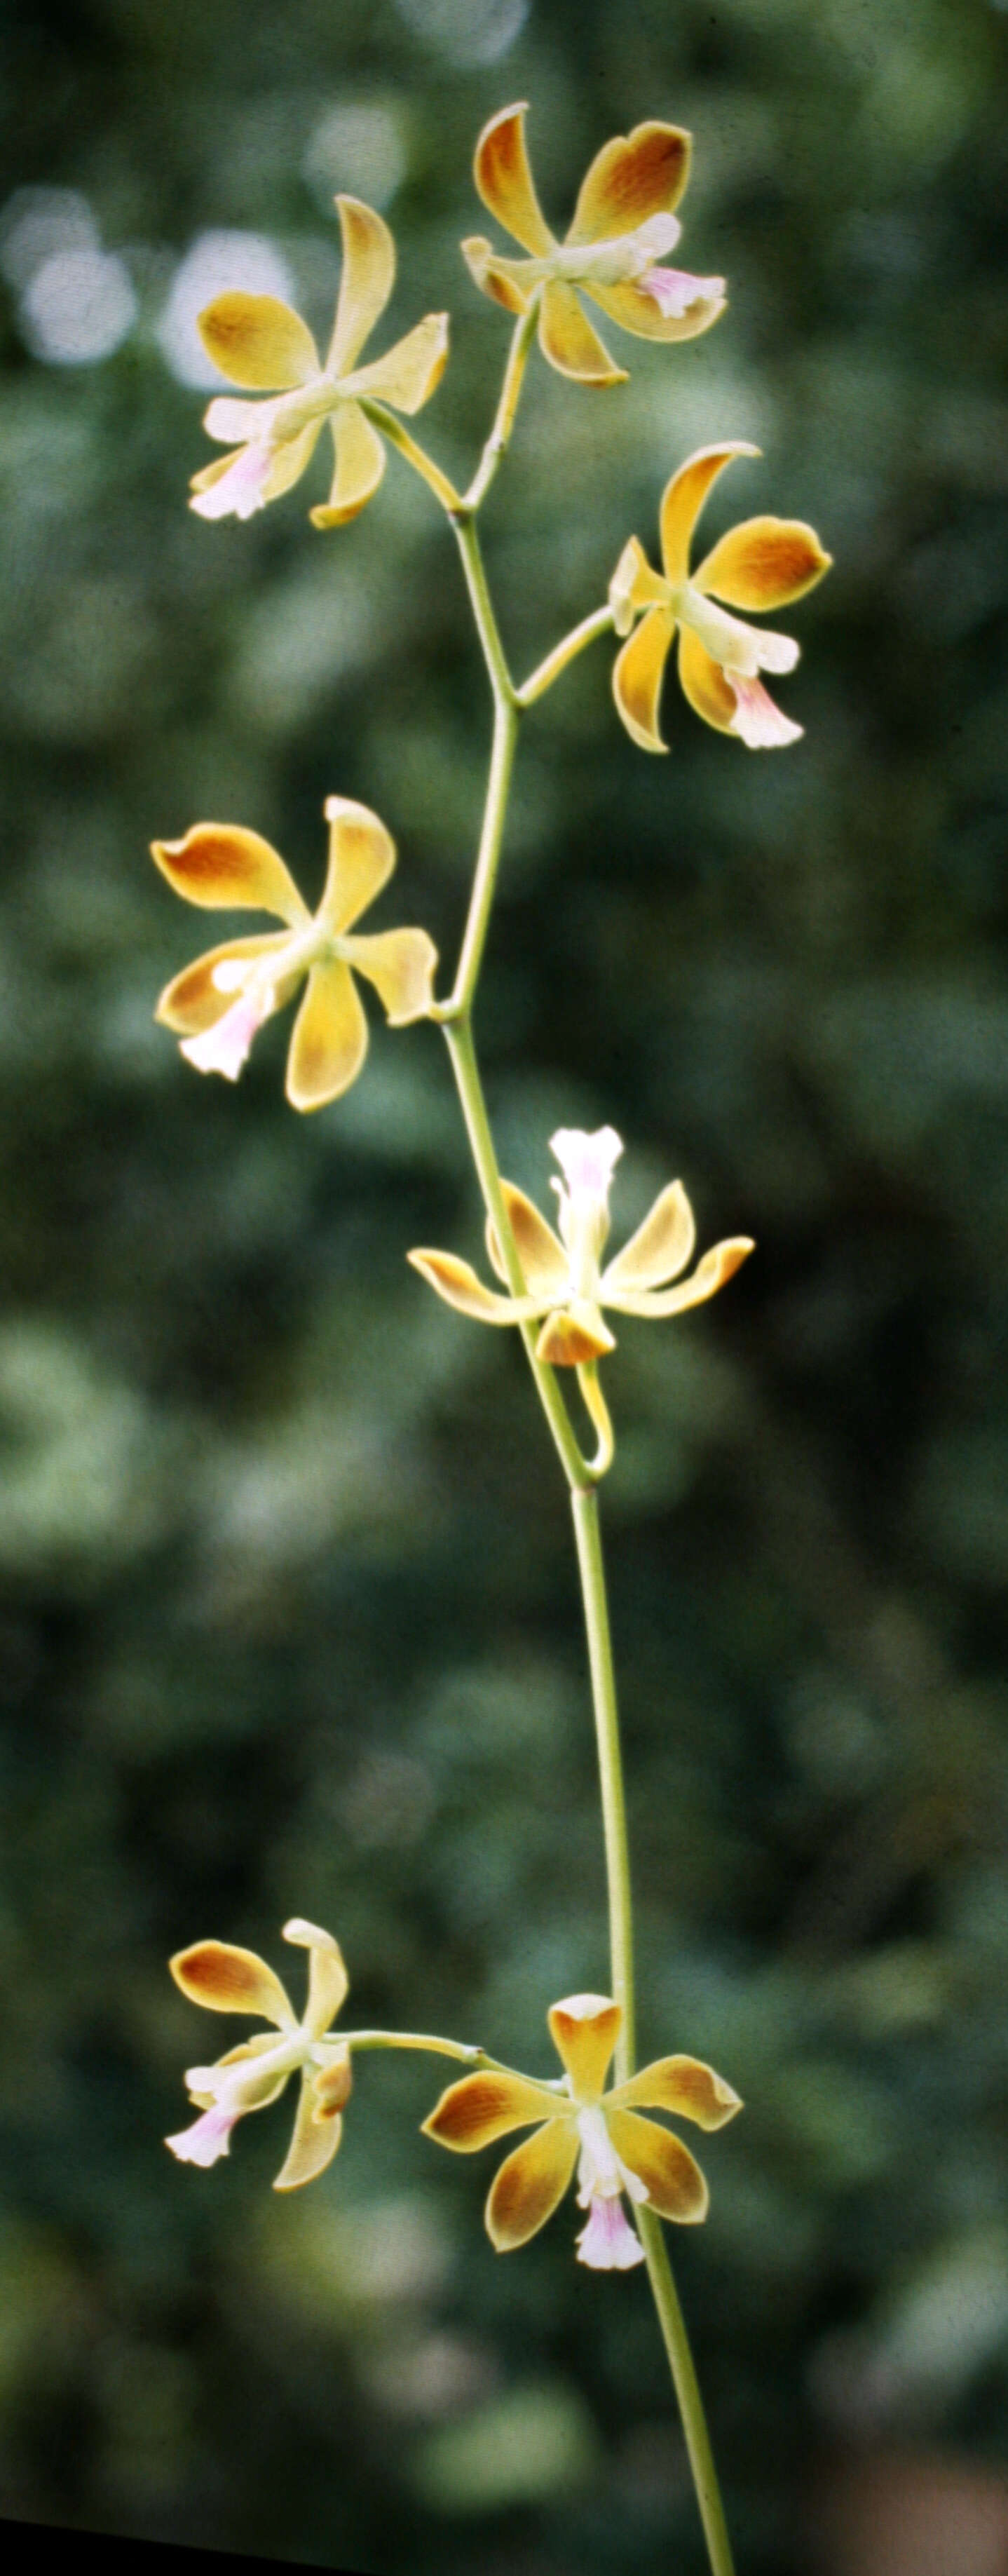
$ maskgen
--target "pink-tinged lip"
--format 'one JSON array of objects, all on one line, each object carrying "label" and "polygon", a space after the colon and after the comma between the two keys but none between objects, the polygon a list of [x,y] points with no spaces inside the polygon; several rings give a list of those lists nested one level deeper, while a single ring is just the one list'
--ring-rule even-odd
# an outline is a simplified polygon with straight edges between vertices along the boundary
[{"label": "pink-tinged lip", "polygon": [[199,1035],[181,1042],[180,1051],[200,1072],[218,1072],[228,1080],[236,1081],[248,1057],[255,1036],[272,1006],[272,993],[256,1000],[242,995],[213,1026]]},{"label": "pink-tinged lip", "polygon": [[717,299],[723,295],[725,282],[723,278],[702,278],[662,266],[655,266],[645,271],[636,281],[639,291],[649,295],[657,304],[664,318],[682,318],[698,303]]},{"label": "pink-tinged lip", "polygon": [[591,2269],[627,2269],[644,2260],[644,2249],[626,2219],[621,2198],[592,2193],[587,2223],[577,2241],[577,2259]]},{"label": "pink-tinged lip", "polygon": [[732,728],[751,749],[783,747],[802,737],[803,728],[792,721],[778,708],[759,679],[742,677],[728,668],[724,674],[736,697],[736,716]]},{"label": "pink-tinged lip", "polygon": [[212,2166],[220,2157],[229,2153],[230,2134],[240,2113],[214,2105],[187,2129],[168,2138],[164,2141],[178,2160],[191,2162],[205,2168]]}]

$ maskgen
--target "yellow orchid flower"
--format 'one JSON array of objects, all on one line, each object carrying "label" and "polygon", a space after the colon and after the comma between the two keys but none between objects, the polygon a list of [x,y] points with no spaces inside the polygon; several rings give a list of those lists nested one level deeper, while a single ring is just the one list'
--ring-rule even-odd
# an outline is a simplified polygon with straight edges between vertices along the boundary
[{"label": "yellow orchid flower", "polygon": [[[755,1247],[747,1237],[727,1240],[710,1249],[687,1280],[670,1287],[690,1259],[696,1231],[689,1201],[680,1181],[666,1186],[624,1249],[601,1271],[600,1264],[610,1225],[608,1201],[614,1165],[624,1149],[615,1129],[608,1127],[593,1134],[572,1130],[558,1130],[550,1144],[564,1177],[551,1183],[559,1199],[559,1235],[520,1189],[505,1181],[501,1186],[529,1293],[521,1298],[498,1294],[484,1285],[471,1265],[453,1255],[427,1249],[410,1251],[409,1260],[444,1300],[471,1318],[499,1326],[545,1318],[535,1350],[538,1360],[574,1367],[601,1357],[617,1346],[603,1319],[603,1306],[632,1316],[659,1318],[680,1312],[716,1294]],[[498,1277],[507,1278],[493,1226],[488,1224],[488,1250]]]},{"label": "yellow orchid flower", "polygon": [[429,1012],[438,953],[426,932],[416,927],[351,937],[352,925],[377,896],[397,863],[393,840],[375,813],[352,800],[331,796],[323,808],[330,827],[329,861],[321,903],[311,916],[279,854],[255,832],[236,825],[196,824],[179,842],[152,844],[152,856],[176,892],[194,904],[215,908],[253,908],[280,917],[286,930],[229,940],[197,958],[168,984],[157,1003],[156,1018],[182,1037],[181,1052],[199,1070],[237,1079],[260,1025],[288,1002],[306,974],[307,988],[295,1022],[287,1063],[286,1096],[298,1111],[314,1110],[339,1097],[359,1074],[368,1049],[368,1026],[353,978],[361,974],[376,988],[391,1026],[404,1026]]},{"label": "yellow orchid flower", "polygon": [[[763,515],[741,523],[720,539],[692,575],[689,569],[690,540],[704,499],[723,467],[736,457],[760,454],[750,443],[734,440],[695,451],[671,479],[662,497],[660,523],[663,575],[653,571],[636,537],[628,540],[610,585],[609,600],[618,634],[629,636],[614,665],[613,686],[619,714],[635,742],[653,753],[668,749],[658,730],[658,709],[666,658],[679,626],[679,679],[689,703],[708,724],[743,741],[751,749],[781,747],[801,737],[803,729],[779,710],[759,678],[759,671],[790,672],[800,656],[793,638],[758,628],[727,613],[729,609],[772,610],[795,601],[819,581],[832,562],[808,524]],[[631,633],[635,616],[643,610],[642,623]]]},{"label": "yellow orchid flower", "polygon": [[233,290],[218,296],[199,316],[198,328],[210,358],[234,384],[273,395],[257,403],[218,396],[211,402],[203,422],[208,434],[232,449],[192,477],[192,509],[205,518],[246,517],[289,489],[307,468],[326,417],[330,421],[335,448],[335,472],[329,501],[309,512],[314,525],[325,528],[353,519],[376,492],[385,468],[383,440],[361,408],[362,398],[379,401],[412,416],[434,392],[448,360],[448,315],[429,314],[381,358],[362,369],[356,363],[364,343],[389,301],[395,274],[395,245],[382,217],[355,198],[340,194],[335,200],[342,230],[344,261],[333,335],[324,366],[305,321],[280,299]]},{"label": "yellow orchid flower", "polygon": [[463,2078],[446,2089],[422,2128],[425,2134],[455,2152],[474,2153],[516,2129],[536,2124],[535,2134],[510,2153],[496,2175],[486,2203],[485,2222],[496,2251],[507,2252],[523,2245],[552,2217],[578,2165],[578,2204],[588,2215],[577,2244],[577,2259],[593,2269],[627,2269],[643,2259],[643,2246],[626,2221],[621,2195],[673,2222],[699,2223],[710,2206],[706,2182],[692,2155],[673,2134],[639,2112],[660,2109],[691,2120],[707,2132],[720,2128],[742,2108],[739,2097],[708,2065],[683,2054],[658,2060],[607,2093],[603,2088],[622,2018],[620,2007],[608,1997],[587,1993],[569,1997],[551,2007],[547,2022],[566,2073],[557,2083],[545,2083],[506,2072],[484,2071]]},{"label": "yellow orchid flower", "polygon": [[309,1951],[308,1995],[300,2021],[278,1976],[256,1953],[210,1939],[176,1954],[168,1964],[177,1984],[190,2000],[221,2012],[258,2015],[275,2027],[233,2048],[212,2066],[189,2069],[185,2079],[189,2095],[202,2114],[191,2126],[164,2141],[179,2160],[208,2167],[230,2152],[230,2134],[239,2119],[279,2098],[292,2074],[300,2069],[301,2087],[290,2148],[273,2188],[286,2191],[298,2188],[322,2174],[337,2152],[342,2132],[341,2113],[352,2088],[350,2050],[326,2035],[349,1990],[341,1951],[330,1933],[296,1917],[283,1926],[283,1939]]},{"label": "yellow orchid flower", "polygon": [[725,308],[724,279],[696,277],[660,264],[682,230],[673,211],[687,187],[692,139],[678,127],[650,120],[606,144],[591,163],[580,190],[572,223],[562,245],[552,234],[540,209],[527,157],[524,133],[524,103],[499,111],[479,135],[474,162],[475,185],[486,207],[530,256],[519,260],[500,255],[482,236],[465,239],[461,248],[475,282],[492,300],[519,315],[542,288],[538,328],[541,352],[557,370],[583,383],[608,386],[625,380],[626,371],[615,365],[578,299],[582,290],[622,329],[664,343],[691,338],[708,329]]}]

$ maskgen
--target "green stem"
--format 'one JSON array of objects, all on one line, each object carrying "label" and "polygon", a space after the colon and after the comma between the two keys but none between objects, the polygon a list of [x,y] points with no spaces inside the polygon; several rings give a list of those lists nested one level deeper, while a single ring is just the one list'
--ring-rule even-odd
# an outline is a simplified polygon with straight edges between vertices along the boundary
[{"label": "green stem", "polygon": [[382,436],[402,454],[426,483],[448,513],[455,511],[461,506],[461,498],[451,481],[407,430],[397,416],[378,401],[361,398],[360,408]]},{"label": "green stem", "polygon": [[533,672],[517,691],[517,702],[523,708],[529,706],[549,689],[576,656],[596,639],[614,630],[613,612],[605,606],[589,615],[570,631]]},{"label": "green stem", "polygon": [[519,319],[512,339],[500,397],[491,434],[486,443],[477,472],[464,498],[464,507],[471,512],[478,510],[493,479],[510,440],[526,367],[537,325],[540,298],[538,293]]}]

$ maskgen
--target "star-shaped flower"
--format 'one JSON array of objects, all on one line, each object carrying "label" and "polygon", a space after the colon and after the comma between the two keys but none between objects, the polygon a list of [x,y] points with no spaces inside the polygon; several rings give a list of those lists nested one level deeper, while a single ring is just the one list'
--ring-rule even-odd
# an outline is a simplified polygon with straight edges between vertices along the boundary
[{"label": "star-shaped flower", "polygon": [[336,2153],[342,2133],[341,2113],[352,2088],[350,2049],[326,2035],[348,1992],[348,1981],[340,1949],[329,1933],[297,1917],[282,1927],[285,1940],[309,1951],[308,1995],[300,2021],[279,1978],[256,1953],[212,1940],[198,1943],[171,1958],[170,1971],[184,1994],[192,2001],[229,2014],[255,2014],[274,2026],[230,2050],[212,2066],[189,2069],[184,2081],[200,2116],[189,2128],[165,2140],[177,2159],[208,2167],[230,2152],[230,2135],[238,2119],[271,2103],[282,2093],[291,2075],[300,2069],[301,2087],[291,2144],[273,2188],[292,2191],[322,2174]]},{"label": "star-shaped flower", "polygon": [[475,2152],[518,2128],[536,2125],[535,2134],[508,2155],[495,2177],[485,2208],[486,2227],[497,2251],[512,2251],[527,2242],[554,2213],[578,2165],[578,2203],[588,2216],[577,2242],[577,2259],[594,2269],[628,2268],[643,2259],[643,2248],[625,2218],[621,2195],[669,2220],[691,2224],[704,2220],[710,2202],[706,2182],[693,2157],[678,2138],[639,2111],[665,2110],[710,2131],[720,2128],[742,2108],[738,2095],[707,2065],[683,2054],[658,2060],[606,2094],[603,2088],[622,2018],[619,2005],[604,1996],[588,1993],[571,1996],[551,2007],[547,2023],[566,2072],[563,2079],[549,2084],[506,2072],[488,2071],[466,2076],[447,2089],[424,2125],[424,2133],[455,2152]]},{"label": "star-shaped flower", "polygon": [[524,104],[502,110],[487,124],[477,143],[474,167],[475,185],[485,205],[530,256],[520,260],[500,255],[484,237],[469,237],[461,246],[475,283],[492,299],[517,315],[541,289],[538,330],[542,354],[561,372],[586,384],[609,385],[626,380],[582,309],[579,290],[584,290],[621,329],[659,342],[691,338],[710,327],[724,308],[724,279],[699,278],[661,264],[682,229],[673,212],[687,185],[691,145],[688,133],[653,120],[611,140],[594,158],[581,186],[572,223],[563,244],[556,240],[542,215],[527,158],[524,134]]},{"label": "star-shaped flower", "polygon": [[[614,1128],[608,1127],[594,1134],[560,1129],[550,1141],[564,1178],[552,1183],[559,1199],[559,1235],[520,1189],[505,1181],[501,1186],[528,1288],[524,1296],[501,1295],[486,1287],[470,1264],[451,1254],[423,1248],[407,1256],[438,1294],[461,1313],[489,1324],[508,1325],[544,1318],[535,1353],[542,1362],[571,1366],[593,1361],[616,1347],[602,1316],[603,1307],[634,1316],[660,1319],[709,1299],[724,1285],[754,1248],[748,1237],[727,1240],[710,1249],[687,1279],[671,1287],[691,1257],[696,1236],[691,1206],[680,1181],[666,1186],[625,1248],[601,1271],[600,1264],[610,1225],[608,1200],[614,1166],[624,1147]],[[492,1223],[488,1227],[488,1252],[499,1277],[507,1276]]]},{"label": "star-shaped flower", "polygon": [[260,1025],[288,1002],[307,974],[307,988],[295,1022],[287,1063],[286,1096],[298,1111],[314,1110],[342,1095],[362,1069],[369,1033],[353,975],[363,975],[379,992],[390,1026],[406,1025],[429,1012],[437,953],[427,933],[417,927],[351,937],[351,927],[378,894],[396,866],[395,844],[375,813],[351,800],[331,796],[323,809],[330,826],[329,862],[322,899],[311,916],[279,854],[257,834],[240,826],[197,824],[178,843],[152,843],[152,855],[175,891],[194,904],[215,908],[251,908],[273,914],[288,926],[282,931],[229,940],[200,956],[169,983],[157,1004],[156,1018],[182,1036],[181,1051],[198,1070],[237,1079]]},{"label": "star-shaped flower", "polygon": [[[799,645],[788,636],[759,629],[726,612],[732,608],[756,611],[779,608],[803,596],[829,568],[832,561],[809,524],[762,516],[740,523],[718,541],[694,573],[689,570],[690,541],[704,498],[724,466],[737,457],[761,452],[747,442],[734,441],[696,451],[669,481],[661,502],[660,523],[663,575],[653,571],[636,537],[628,540],[608,592],[617,632],[628,637],[613,669],[613,687],[619,714],[635,742],[652,753],[667,750],[658,728],[658,710],[666,658],[679,625],[678,671],[683,691],[696,712],[711,726],[737,736],[751,749],[781,747],[799,738],[803,729],[782,714],[759,679],[759,671],[790,672],[799,658]],[[643,610],[642,623],[631,633],[635,616]]]},{"label": "star-shaped flower", "polygon": [[385,468],[383,441],[360,406],[367,397],[412,416],[435,391],[448,359],[448,315],[430,313],[380,359],[360,369],[355,361],[392,294],[396,249],[383,218],[350,195],[336,196],[343,239],[344,262],[333,336],[324,366],[306,322],[280,299],[233,290],[217,297],[199,316],[199,329],[208,354],[226,377],[242,387],[272,392],[272,400],[250,402],[221,396],[211,402],[203,424],[210,435],[232,449],[192,477],[192,508],[204,518],[247,517],[290,488],[307,468],[326,417],[330,421],[337,460],[329,502],[311,510],[312,522],[322,528],[352,520],[375,493]]}]

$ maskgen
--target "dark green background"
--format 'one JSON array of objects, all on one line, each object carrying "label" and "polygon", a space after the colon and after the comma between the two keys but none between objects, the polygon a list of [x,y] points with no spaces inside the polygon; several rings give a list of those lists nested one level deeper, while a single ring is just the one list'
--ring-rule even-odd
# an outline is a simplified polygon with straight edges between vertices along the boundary
[{"label": "dark green background", "polygon": [[575,2267],[573,2201],[526,2254],[498,2261],[480,2228],[492,2158],[462,2165],[416,2135],[437,2086],[430,2061],[367,2062],[331,2176],[292,2202],[271,2199],[289,2109],[247,2124],[212,2175],[177,2168],[158,2142],[186,2116],[179,2074],[219,2037],[168,1985],[167,1952],[211,1932],[279,1955],[291,1911],[331,1924],[346,1949],[360,2018],[451,2030],[547,2072],[546,2004],[608,1974],[592,1743],[566,1503],[516,1344],[453,1319],[404,1266],[418,1240],[479,1254],[476,1193],[436,1032],[375,1033],[365,1078],[336,1110],[301,1121],[282,1104],[283,1028],[267,1031],[238,1090],[194,1076],[150,1011],[206,928],[155,876],[145,845],[209,814],[273,836],[313,897],[329,791],[373,802],[401,848],[378,921],[423,920],[450,958],[460,928],[488,751],[488,700],[448,532],[399,459],[359,523],[321,538],[305,520],[324,472],[248,525],[203,526],[184,507],[205,398],[173,380],[154,332],[176,262],[205,227],[244,227],[278,243],[318,330],[332,311],[338,233],[303,159],[323,116],[380,105],[403,144],[392,328],[450,306],[455,354],[422,432],[463,473],[489,420],[508,326],[471,286],[456,244],[481,225],[469,159],[482,120],[525,95],[539,187],[558,222],[594,149],[647,114],[686,122],[697,147],[682,257],[730,277],[731,310],[709,338],[669,352],[620,339],[630,385],[592,395],[533,368],[513,456],[485,512],[488,564],[518,671],[599,600],[631,529],[653,550],[659,489],[690,447],[724,435],[759,441],[710,505],[710,533],[761,508],[814,519],[837,569],[794,613],[804,660],[779,694],[807,738],[761,759],[698,725],[669,680],[665,762],[637,753],[613,715],[605,644],[528,721],[478,1022],[503,1167],[543,1200],[553,1126],[615,1122],[629,1145],[615,1195],[619,1234],[675,1170],[693,1194],[703,1238],[751,1231],[760,1252],[716,1307],[665,1328],[626,1325],[606,1376],[621,1439],[605,1502],[639,1906],[643,2049],[695,2048],[740,2087],[746,2117],[706,2149],[711,2222],[675,2246],[745,2576],[800,2576],[820,2563],[804,2500],[812,2461],[871,2441],[950,2445],[995,2466],[1005,2453],[1006,1754],[1001,1599],[1008,1562],[1004,1326],[1008,1050],[997,630],[1006,536],[1004,12],[982,0],[539,1],[500,60],[457,60],[481,13],[389,0],[23,2],[0,39],[9,185],[73,187],[132,269],[140,322],[104,364],[48,366],[25,346],[16,292],[4,289],[2,408],[4,731],[0,1214],[6,1841],[0,2365],[8,2514],[412,2575],[428,2565],[505,2576],[696,2576],[702,2558],[645,2283]]}]

